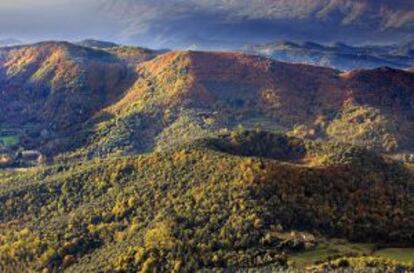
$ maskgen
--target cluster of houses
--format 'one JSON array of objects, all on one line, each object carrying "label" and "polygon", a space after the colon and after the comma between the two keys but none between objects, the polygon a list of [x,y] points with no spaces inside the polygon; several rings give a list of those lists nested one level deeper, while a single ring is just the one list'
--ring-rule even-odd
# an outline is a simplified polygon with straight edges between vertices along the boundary
[{"label": "cluster of houses", "polygon": [[395,159],[406,163],[414,163],[414,154],[410,153],[402,153],[397,155],[393,158]]},{"label": "cluster of houses", "polygon": [[8,150],[3,148],[4,149],[0,149],[0,168],[21,167],[29,167],[36,166],[44,162],[45,158],[39,151],[35,150],[25,150],[16,152],[12,152]]},{"label": "cluster of houses", "polygon": [[414,154],[405,154],[403,160],[408,163],[414,163]]}]

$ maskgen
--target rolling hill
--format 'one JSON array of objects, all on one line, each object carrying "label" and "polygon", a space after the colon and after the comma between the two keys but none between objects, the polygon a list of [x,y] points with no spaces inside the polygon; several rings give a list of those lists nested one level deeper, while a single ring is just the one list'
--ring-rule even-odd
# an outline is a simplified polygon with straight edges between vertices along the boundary
[{"label": "rolling hill", "polygon": [[1,125],[7,129],[19,129],[22,140],[28,147],[36,147],[52,140],[51,146],[59,146],[59,143],[53,144],[53,140],[66,137],[77,130],[82,124],[105,106],[119,98],[124,90],[135,80],[134,70],[129,68],[136,63],[149,58],[155,53],[145,49],[120,47],[108,52],[96,49],[84,47],[64,42],[44,42],[28,46],[9,47],[0,50],[0,84],[2,89],[0,106],[2,110]]},{"label": "rolling hill", "polygon": [[183,141],[185,136],[180,133],[185,132],[187,141],[213,132],[241,126],[250,129],[259,128],[278,130],[311,139],[335,140],[365,146],[381,152],[392,153],[411,152],[413,73],[385,68],[373,70],[364,70],[346,73],[324,68],[275,62],[265,58],[235,53],[171,52],[139,65],[137,69],[138,79],[131,88],[127,90],[124,97],[100,113],[103,118],[96,127],[99,128],[90,140],[94,152],[104,148],[103,154],[113,152],[112,148],[119,150],[120,143],[133,153],[151,150],[155,145],[167,145]]},{"label": "rolling hill", "polygon": [[414,172],[410,162],[413,151],[414,76],[413,72],[387,68],[343,72],[329,68],[280,62],[264,57],[233,52],[162,51],[120,46],[97,41],[88,41],[82,45],[63,42],[46,42],[0,49],[0,272],[196,272],[234,272],[290,270],[294,272],[351,269],[369,272],[370,268],[396,270],[413,268],[411,258],[414,224]]},{"label": "rolling hill", "polygon": [[[295,253],[312,250],[329,238],[346,238],[354,242],[397,247],[411,246],[413,226],[412,174],[397,164],[386,162],[378,156],[357,148],[345,147],[342,154],[340,146],[322,146],[318,148],[306,145],[297,139],[268,133],[242,132],[213,138],[208,138],[172,149],[140,156],[123,157],[55,165],[23,172],[3,171],[0,187],[1,252],[0,259],[2,268],[11,272],[31,272],[146,272],[153,269],[162,272],[194,272],[198,270],[212,270],[219,273],[226,268],[250,268],[258,271],[285,268]],[[350,246],[339,252],[328,252],[322,259],[369,254],[379,267],[392,265],[391,260],[382,260],[368,247],[359,248]],[[311,167],[303,163],[304,157],[328,156],[324,164]],[[395,260],[394,264],[406,269],[410,264]]]},{"label": "rolling hill", "polygon": [[1,101],[3,111],[0,121],[8,131],[25,128],[19,132],[22,146],[28,149],[40,149],[45,154],[52,157],[66,151],[92,156],[89,151],[104,155],[116,149],[123,153],[150,151],[158,145],[179,142],[184,138],[174,139],[175,131],[188,132],[188,141],[209,133],[236,127],[275,129],[313,139],[334,140],[363,145],[381,152],[394,153],[410,153],[413,121],[413,94],[414,78],[411,72],[385,68],[370,70],[360,70],[344,73],[331,69],[305,65],[282,63],[265,58],[238,53],[224,53],[185,51],[167,52],[128,47],[90,48],[63,42],[47,42],[39,44],[7,48],[1,51],[0,82],[2,86]]}]

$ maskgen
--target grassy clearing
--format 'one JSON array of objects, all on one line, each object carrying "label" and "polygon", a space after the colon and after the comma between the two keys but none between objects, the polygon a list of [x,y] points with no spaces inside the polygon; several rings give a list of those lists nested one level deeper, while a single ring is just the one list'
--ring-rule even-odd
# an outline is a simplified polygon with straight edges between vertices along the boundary
[{"label": "grassy clearing", "polygon": [[11,135],[13,136],[6,136],[0,137],[0,145],[6,146],[7,147],[17,145],[19,142],[19,137],[15,135]]},{"label": "grassy clearing", "polygon": [[247,120],[242,121],[236,124],[229,124],[230,127],[243,128],[251,130],[258,129],[259,127],[259,129],[275,133],[280,133],[285,131],[285,129],[273,120],[271,119],[259,117],[254,117],[256,118],[251,118]]},{"label": "grassy clearing", "polygon": [[289,257],[292,262],[298,267],[303,267],[314,264],[314,263],[318,261],[322,261],[326,259],[331,255],[333,254],[328,249],[321,247],[314,248],[316,249],[295,253],[291,254]]},{"label": "grassy clearing", "polygon": [[405,166],[409,169],[414,171],[414,163],[406,163]]},{"label": "grassy clearing", "polygon": [[289,260],[293,262],[296,267],[303,268],[314,264],[317,262],[325,262],[332,258],[339,257],[352,256],[356,257],[363,256],[371,256],[383,258],[399,263],[414,262],[414,248],[386,248],[375,251],[375,245],[371,244],[353,244],[343,240],[335,239],[319,244],[316,248],[309,250],[289,254]]},{"label": "grassy clearing", "polygon": [[374,255],[377,256],[393,260],[400,262],[413,262],[414,260],[414,248],[385,248],[387,249],[382,249],[375,252]]},{"label": "grassy clearing", "polygon": [[18,144],[20,139],[20,130],[18,129],[14,129],[6,127],[4,127],[0,125],[0,146],[11,147],[9,146],[14,146]]},{"label": "grassy clearing", "polygon": [[327,241],[320,244],[314,249],[293,253],[289,255],[290,260],[298,267],[305,267],[313,264],[320,261],[326,261],[331,258],[339,256],[361,256],[371,254],[375,245],[369,244],[353,244],[343,240],[334,239],[334,240]]}]

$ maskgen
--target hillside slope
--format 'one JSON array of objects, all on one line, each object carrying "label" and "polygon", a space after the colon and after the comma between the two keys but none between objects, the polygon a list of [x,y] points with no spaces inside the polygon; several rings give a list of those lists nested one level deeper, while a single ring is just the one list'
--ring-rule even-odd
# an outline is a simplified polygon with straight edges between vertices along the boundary
[{"label": "hillside slope", "polygon": [[190,51],[166,52],[118,46],[103,49],[85,47],[62,42],[47,42],[28,46],[5,48],[0,51],[1,114],[0,118],[2,146],[12,151],[19,148],[39,150],[50,159],[64,152],[83,157],[103,156],[115,152],[125,153],[142,152],[201,137],[220,131],[237,127],[258,128],[274,131],[281,131],[304,138],[332,140],[361,145],[383,152],[397,154],[404,158],[412,154],[414,74],[410,72],[385,68],[353,71],[345,73],[326,68],[277,62],[266,58],[237,53],[198,52]]},{"label": "hillside slope", "polygon": [[37,148],[44,145],[43,152],[50,154],[56,153],[56,149],[65,150],[65,141],[59,141],[68,136],[79,131],[85,121],[89,119],[105,106],[117,100],[123,92],[136,78],[133,67],[141,61],[152,57],[155,53],[148,50],[130,49],[121,47],[107,51],[79,46],[64,42],[44,42],[38,44],[4,48],[0,50],[0,104],[1,112],[0,123],[3,128],[13,133],[28,148]]},{"label": "hillside slope", "polygon": [[95,40],[91,48],[63,42],[51,42],[0,49],[0,272],[58,272],[231,272],[284,270],[317,272],[351,270],[410,270],[414,235],[414,177],[412,165],[400,161],[414,161],[414,76],[413,72],[384,68],[343,72],[327,68],[278,62],[267,58],[236,53],[183,51],[167,52],[111,45],[107,48]]},{"label": "hillside slope", "polygon": [[214,132],[240,126],[248,128],[260,128],[268,130],[284,131],[300,137],[328,139],[361,145],[383,152],[394,152],[411,151],[412,146],[414,75],[409,72],[385,68],[373,70],[363,70],[345,73],[325,68],[276,62],[266,58],[236,53],[207,53],[190,51],[165,53],[137,67],[138,79],[126,92],[125,96],[115,103],[101,111],[96,129],[90,140],[91,150],[98,154],[107,154],[115,150],[122,151],[149,151],[157,145],[169,145],[180,141],[189,140]]},{"label": "hillside slope", "polygon": [[[144,155],[53,166],[24,173],[4,172],[0,188],[0,265],[14,273],[13,268],[31,269],[37,272],[159,272],[195,272],[199,270],[223,270],[227,268],[261,268],[265,266],[284,267],[292,254],[313,248],[323,242],[324,236],[347,238],[358,242],[397,246],[410,246],[414,235],[413,185],[412,174],[397,164],[385,162],[379,157],[364,150],[347,147],[341,155],[339,147],[306,148],[300,140],[267,133],[241,132],[178,147],[169,151]],[[302,156],[329,156],[331,160],[322,165],[310,167],[301,163]],[[292,156],[286,157],[288,146]]]}]

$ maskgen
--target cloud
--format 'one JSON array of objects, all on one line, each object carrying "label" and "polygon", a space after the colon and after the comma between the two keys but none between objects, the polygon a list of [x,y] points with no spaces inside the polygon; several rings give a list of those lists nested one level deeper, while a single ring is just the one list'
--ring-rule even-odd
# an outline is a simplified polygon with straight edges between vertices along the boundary
[{"label": "cloud", "polygon": [[120,22],[124,26],[119,35],[125,40],[157,47],[185,47],[201,43],[203,48],[211,46],[217,49],[217,45],[232,47],[249,43],[262,42],[278,39],[313,40],[322,42],[338,40],[353,43],[359,43],[367,41],[383,41],[400,40],[407,36],[412,37],[414,32],[414,2],[409,0],[258,0],[103,0],[103,5],[106,12],[113,15],[115,20]]},{"label": "cloud", "polygon": [[12,0],[0,0],[0,38],[14,37],[20,39],[34,40],[45,39],[81,39],[86,37],[138,44],[151,47],[187,47],[195,44],[204,48],[227,47],[231,48],[249,43],[263,42],[278,39],[329,41],[337,40],[360,43],[366,40],[397,40],[407,37],[413,37],[414,29],[414,2],[410,0],[234,0]]},{"label": "cloud", "polygon": [[85,37],[114,38],[118,32],[120,26],[115,23],[110,21],[110,17],[101,10],[99,0],[23,0],[2,0],[0,3],[0,38],[13,37],[30,41],[32,40],[51,39],[76,39]]}]

